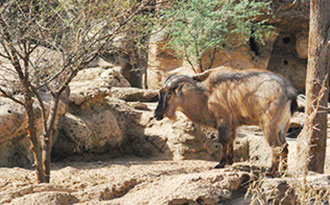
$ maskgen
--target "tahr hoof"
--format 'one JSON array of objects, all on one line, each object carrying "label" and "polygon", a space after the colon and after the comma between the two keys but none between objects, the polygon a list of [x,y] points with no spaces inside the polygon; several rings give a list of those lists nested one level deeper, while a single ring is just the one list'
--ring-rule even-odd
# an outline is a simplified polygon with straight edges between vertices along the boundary
[{"label": "tahr hoof", "polygon": [[219,164],[214,167],[216,169],[224,168],[226,164],[226,161],[224,160],[222,160]]}]

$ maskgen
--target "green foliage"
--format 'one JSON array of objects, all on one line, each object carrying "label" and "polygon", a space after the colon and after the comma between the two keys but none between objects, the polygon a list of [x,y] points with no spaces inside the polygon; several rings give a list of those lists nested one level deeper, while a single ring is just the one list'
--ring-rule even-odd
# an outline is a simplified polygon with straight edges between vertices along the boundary
[{"label": "green foliage", "polygon": [[[220,1],[208,0],[189,0],[185,1],[177,0],[173,4],[172,9],[165,10],[161,11],[159,15],[164,21],[163,23],[167,25],[166,29],[169,36],[168,46],[175,51],[177,56],[188,58],[187,60],[195,59],[200,60],[202,56],[207,50],[219,48],[229,50],[236,49],[241,45],[247,43],[252,36],[259,43],[264,43],[262,34],[270,30],[272,27],[266,24],[267,20],[260,20],[257,18],[264,14],[267,9],[267,4],[263,2],[259,2],[251,0],[224,0]],[[232,38],[236,38],[235,42]]]}]

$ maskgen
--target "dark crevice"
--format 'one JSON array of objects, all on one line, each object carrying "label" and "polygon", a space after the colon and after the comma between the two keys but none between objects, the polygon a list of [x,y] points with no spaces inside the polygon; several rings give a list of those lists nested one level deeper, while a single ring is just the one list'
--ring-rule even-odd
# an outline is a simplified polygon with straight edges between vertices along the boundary
[{"label": "dark crevice", "polygon": [[287,44],[290,43],[291,39],[290,37],[285,37],[281,40],[283,40],[283,43]]},{"label": "dark crevice", "polygon": [[249,40],[249,44],[252,51],[254,51],[255,55],[258,56],[260,55],[259,49],[256,42],[254,37],[252,36],[250,36]]},{"label": "dark crevice", "polygon": [[288,61],[286,60],[283,61],[285,65],[288,65]]}]

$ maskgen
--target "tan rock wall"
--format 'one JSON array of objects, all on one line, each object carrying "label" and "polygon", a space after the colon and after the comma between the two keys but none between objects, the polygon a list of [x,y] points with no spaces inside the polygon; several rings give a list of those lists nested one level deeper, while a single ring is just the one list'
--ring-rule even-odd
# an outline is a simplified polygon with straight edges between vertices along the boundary
[{"label": "tan rock wall", "polygon": [[[202,61],[205,68],[212,68],[222,66],[228,66],[239,69],[247,69],[249,68],[264,69],[279,73],[291,80],[296,88],[303,93],[305,88],[305,80],[307,64],[308,38],[309,6],[308,2],[293,4],[273,1],[272,7],[274,18],[270,19],[270,23],[276,28],[272,34],[265,39],[266,45],[260,45],[250,38],[249,45],[241,46],[240,49],[233,51],[225,51],[226,44],[219,46],[225,49],[220,49],[216,52],[213,64],[209,67],[209,61],[207,52],[203,57]],[[166,47],[166,36],[163,32],[162,34],[156,34],[156,37],[151,37],[150,42],[147,82],[149,88],[159,89],[164,81],[170,74],[183,73],[193,73],[188,63],[181,59],[175,58],[172,51],[163,47]],[[239,37],[233,37],[230,43],[237,45],[239,44]]]}]

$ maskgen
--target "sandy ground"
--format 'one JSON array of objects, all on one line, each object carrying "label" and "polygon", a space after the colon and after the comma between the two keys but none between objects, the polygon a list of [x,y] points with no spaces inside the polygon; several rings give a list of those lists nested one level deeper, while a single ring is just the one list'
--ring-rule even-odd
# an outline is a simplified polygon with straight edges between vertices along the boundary
[{"label": "sandy ground", "polygon": [[[202,178],[210,174],[219,174],[213,167],[219,162],[200,160],[189,160],[177,161],[129,157],[118,159],[110,159],[105,155],[97,159],[100,161],[93,161],[77,162],[69,161],[52,163],[51,172],[51,183],[48,185],[37,185],[35,171],[16,167],[14,168],[0,168],[0,204],[10,203],[13,204],[71,204],[75,203],[86,204],[153,204],[146,201],[139,202],[133,201],[140,196],[142,198],[151,199],[157,195],[157,191],[163,186],[161,184],[172,180],[182,179],[178,176],[187,176],[191,174],[204,174]],[[292,169],[296,161],[295,154],[295,140],[290,140],[289,168]],[[325,174],[330,174],[330,141],[328,138],[327,159],[325,169]],[[240,204],[248,204],[248,200],[244,200],[242,193],[238,193],[239,197],[233,192],[233,199]],[[245,164],[263,166],[269,162],[261,161],[262,162],[242,163]],[[269,148],[261,145],[258,152],[261,155]],[[148,188],[146,192],[140,190],[144,188]],[[232,204],[232,201],[221,204]],[[199,180],[199,176],[193,180]],[[149,185],[153,184],[156,188]]]},{"label": "sandy ground", "polygon": [[[38,191],[38,185],[36,185],[36,176],[34,170],[30,170],[21,168],[0,168],[0,204],[10,202],[17,204],[23,203],[18,199],[23,197],[23,201],[25,196],[39,192],[48,192],[57,191],[69,193],[78,198],[79,202],[88,203],[98,203],[102,200],[106,199],[107,203],[112,204],[111,200],[122,197],[136,185],[143,183],[151,182],[167,176],[173,176],[181,174],[198,173],[212,169],[218,163],[209,161],[197,160],[171,161],[166,161],[154,159],[125,158],[106,161],[88,162],[69,162],[53,163],[51,173],[51,182],[49,187],[43,187],[42,191]],[[119,189],[114,191],[106,191],[109,187],[113,189]],[[102,196],[105,192],[109,196]],[[70,203],[70,199],[64,201]],[[117,199],[117,204],[121,204]],[[31,204],[25,201],[25,204]],[[52,201],[50,198],[46,200]],[[78,202],[74,200],[72,202]]]},{"label": "sandy ground", "polygon": [[[0,168],[0,204],[8,203],[15,204],[71,204],[75,203],[84,204],[135,204],[130,198],[135,197],[148,198],[152,199],[157,191],[150,188],[144,193],[141,189],[148,186],[153,183],[157,185],[158,189],[163,186],[157,184],[173,180],[181,179],[176,176],[186,176],[190,174],[213,172],[213,167],[218,163],[213,161],[197,160],[190,160],[176,161],[127,157],[129,158],[115,159],[105,161],[83,162],[66,162],[52,163],[51,178],[51,183],[48,185],[37,185],[35,171],[21,168]],[[245,204],[249,204],[249,199],[244,200],[244,193],[233,193],[232,200],[226,203],[220,204],[230,204],[234,203]],[[151,204],[145,201],[135,203],[138,204]],[[236,163],[239,164],[248,164],[246,163]]]}]

